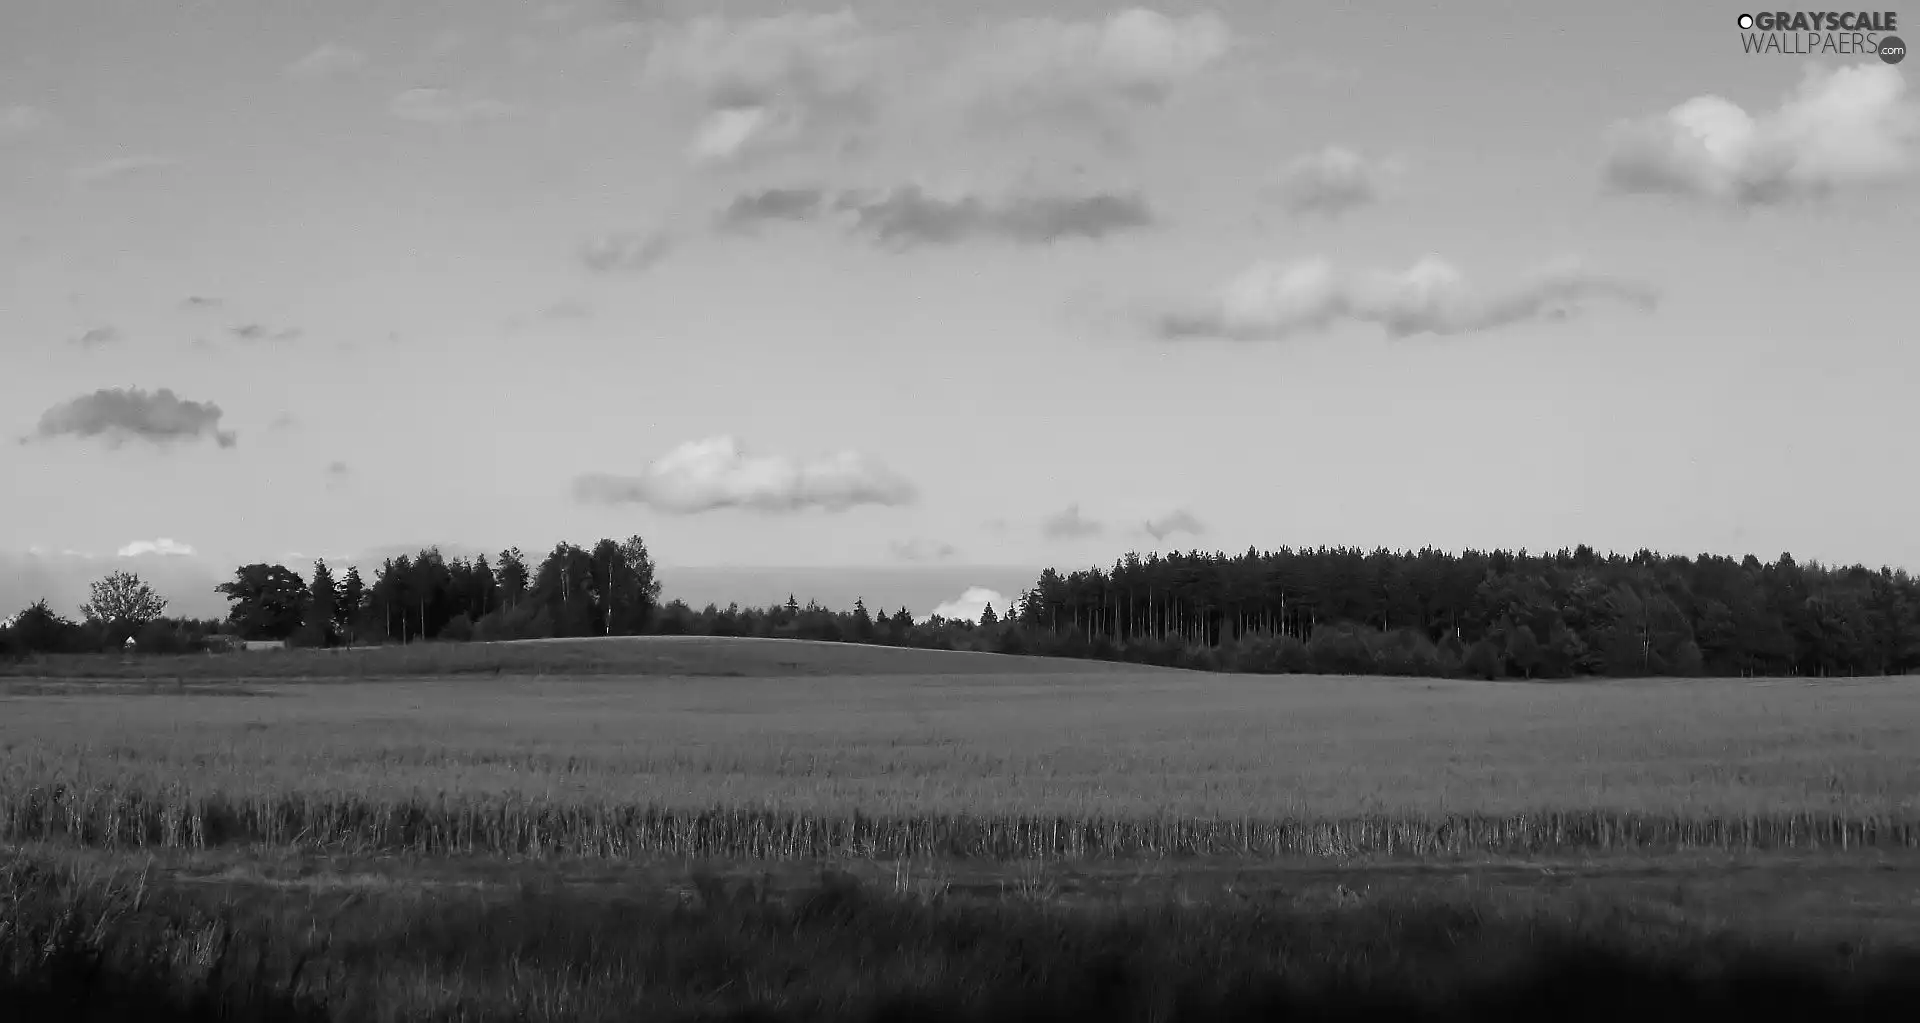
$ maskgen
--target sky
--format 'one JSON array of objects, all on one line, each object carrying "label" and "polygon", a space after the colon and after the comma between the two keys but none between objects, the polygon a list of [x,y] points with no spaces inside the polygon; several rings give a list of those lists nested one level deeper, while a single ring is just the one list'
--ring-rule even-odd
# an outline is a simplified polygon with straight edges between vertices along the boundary
[{"label": "sky", "polygon": [[1107,565],[1125,551],[1333,546],[1711,551],[1920,568],[1913,328],[1920,110],[1906,70],[1856,40],[1846,53],[1746,53],[1736,4],[1312,3],[875,2],[839,4],[329,0],[9,0],[0,19],[0,526],[0,592],[78,585],[107,566],[224,577],[242,561],[346,559],[430,543],[486,551],[641,533],[675,591],[674,572],[763,566],[923,577],[919,608],[1019,585],[1005,567]]}]

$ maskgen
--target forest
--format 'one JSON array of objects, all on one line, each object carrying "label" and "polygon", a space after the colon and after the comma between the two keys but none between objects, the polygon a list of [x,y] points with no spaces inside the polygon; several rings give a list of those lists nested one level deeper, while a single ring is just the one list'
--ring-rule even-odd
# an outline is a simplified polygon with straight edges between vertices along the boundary
[{"label": "forest", "polygon": [[319,646],[645,634],[779,637],[1091,658],[1223,671],[1545,679],[1585,676],[1845,676],[1902,674],[1920,670],[1920,585],[1904,570],[1800,564],[1792,558],[1598,554],[1586,546],[1551,553],[1323,548],[1127,555],[1107,568],[1042,572],[1032,587],[974,621],[916,619],[908,610],[832,609],[796,599],[766,608],[662,603],[655,562],[642,538],[602,539],[589,548],[561,542],[536,561],[512,547],[490,558],[445,558],[436,547],[384,561],[370,579],[316,562],[307,576],[280,564],[246,564],[218,588],[233,605],[225,622],[163,618],[164,601],[124,572],[101,581],[77,622],[39,601],[0,631],[0,655],[119,649],[131,637],[138,652],[205,650],[228,636]]}]

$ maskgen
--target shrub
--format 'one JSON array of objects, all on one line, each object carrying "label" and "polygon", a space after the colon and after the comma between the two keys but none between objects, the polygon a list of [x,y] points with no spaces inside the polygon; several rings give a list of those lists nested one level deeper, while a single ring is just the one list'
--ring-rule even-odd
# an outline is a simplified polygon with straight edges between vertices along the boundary
[{"label": "shrub", "polygon": [[1482,639],[1469,647],[1462,663],[1462,670],[1471,677],[1491,680],[1501,677],[1504,673],[1505,658],[1499,645],[1488,639]]},{"label": "shrub", "polygon": [[1367,639],[1362,636],[1350,625],[1328,625],[1315,629],[1305,647],[1314,672],[1324,674],[1364,675],[1377,673],[1376,659]]},{"label": "shrub", "polygon": [[77,624],[52,610],[48,602],[43,598],[23,610],[8,629],[12,645],[19,654],[40,654],[80,652],[82,645],[81,629]]},{"label": "shrub", "polygon": [[475,639],[475,627],[473,622],[463,614],[455,614],[441,629],[437,638],[441,640],[453,642],[467,642]]},{"label": "shrub", "polygon": [[1430,677],[1443,674],[1441,657],[1433,642],[1422,632],[1407,627],[1373,637],[1375,660],[1379,673],[1407,677]]}]

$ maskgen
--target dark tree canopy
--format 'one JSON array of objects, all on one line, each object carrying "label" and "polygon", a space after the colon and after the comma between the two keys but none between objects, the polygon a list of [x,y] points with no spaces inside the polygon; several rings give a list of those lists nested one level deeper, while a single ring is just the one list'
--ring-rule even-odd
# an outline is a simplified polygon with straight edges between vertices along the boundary
[{"label": "dark tree canopy", "polygon": [[237,568],[234,580],[216,587],[232,604],[228,620],[241,637],[248,639],[283,640],[291,638],[300,628],[304,620],[309,594],[306,584],[299,574],[283,566],[256,563]]}]

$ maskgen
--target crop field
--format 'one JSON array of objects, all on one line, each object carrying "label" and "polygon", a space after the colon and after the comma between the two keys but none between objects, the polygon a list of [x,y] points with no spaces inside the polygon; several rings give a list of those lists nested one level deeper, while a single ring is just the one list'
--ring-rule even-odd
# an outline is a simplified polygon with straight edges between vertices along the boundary
[{"label": "crop field", "polygon": [[[189,659],[218,667],[224,682],[0,681],[0,835],[138,847],[257,842],[470,852],[617,857],[704,854],[776,859],[820,855],[1084,858],[1192,853],[1254,855],[1717,848],[1920,847],[1920,684],[1913,680],[1716,680],[1563,684],[1209,675],[1021,658],[761,641],[665,641],[508,645],[509,656],[632,658],[635,674],[335,679],[324,684],[276,679],[280,653]],[[921,666],[921,673],[767,673],[821,656],[833,668]]]},{"label": "crop field", "polygon": [[[1908,1005],[1920,924],[1920,679],[1619,681],[1567,684],[1197,673],[1059,660],[760,640],[648,639],[137,659],[71,658],[12,666],[0,686],[0,967],[0,1002],[52,1014],[88,997],[99,1018],[383,1020],[720,1019],[751,1008],[777,1019],[995,1018],[1045,997],[1073,1007],[1043,1018],[1203,1017],[1346,1005],[1353,985],[1479,1019],[1550,1016],[1571,990],[1590,1006],[1657,986],[1662,1009],[1688,1016],[1743,1010],[1734,988],[1763,985],[1773,1008]],[[1654,1018],[1623,1002],[1605,1018]]]}]

